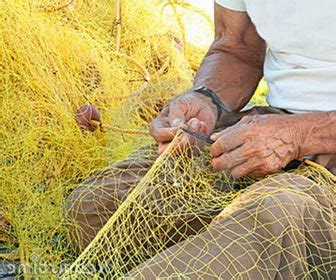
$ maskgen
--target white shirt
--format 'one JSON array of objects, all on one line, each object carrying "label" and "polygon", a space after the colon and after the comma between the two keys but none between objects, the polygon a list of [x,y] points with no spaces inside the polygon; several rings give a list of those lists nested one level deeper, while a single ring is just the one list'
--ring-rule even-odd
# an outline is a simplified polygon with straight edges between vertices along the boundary
[{"label": "white shirt", "polygon": [[216,0],[217,3],[227,8],[238,11],[247,12],[259,34],[267,43],[269,50],[266,56],[264,68],[264,76],[268,83],[270,91],[267,97],[268,102],[271,106],[295,112],[328,111],[336,110],[336,0],[328,0],[287,0]]}]

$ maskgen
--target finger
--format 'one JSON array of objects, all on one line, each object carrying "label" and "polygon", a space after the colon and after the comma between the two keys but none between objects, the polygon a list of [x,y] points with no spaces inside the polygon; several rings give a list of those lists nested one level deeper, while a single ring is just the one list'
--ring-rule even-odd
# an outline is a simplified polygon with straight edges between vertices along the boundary
[{"label": "finger", "polygon": [[172,141],[175,136],[177,133],[179,128],[177,127],[170,128],[166,128],[160,127],[162,128],[156,128],[150,131],[151,136],[158,142],[162,142],[163,143]]},{"label": "finger", "polygon": [[233,177],[238,179],[251,173],[256,170],[261,166],[261,162],[255,157],[253,157],[249,159],[244,163],[235,167],[231,170],[231,174]]},{"label": "finger", "polygon": [[233,125],[235,126],[231,126],[226,128],[221,131],[214,133],[210,136],[210,139],[214,141],[218,140],[223,134],[224,136],[224,134],[236,129],[237,127],[237,125]]},{"label": "finger", "polygon": [[150,133],[153,138],[158,142],[164,143],[165,142],[169,142],[173,139],[177,132],[178,131],[178,127],[170,127],[166,117],[162,117],[160,116],[153,121],[150,126]]},{"label": "finger", "polygon": [[[186,133],[181,133],[181,134],[178,138],[174,143],[175,150],[180,151],[195,144],[196,144],[197,138],[194,137]],[[201,123],[198,119],[194,118],[187,122],[186,126],[190,131],[199,133]]]},{"label": "finger", "polygon": [[216,158],[217,157],[224,153],[227,153],[235,149],[244,144],[245,140],[245,134],[246,130],[244,128],[240,127],[235,127],[235,129],[224,130],[221,135],[210,148],[210,152],[212,156]]},{"label": "finger", "polygon": [[168,114],[169,124],[173,127],[178,127],[184,125],[186,122],[186,113],[189,106],[186,100],[182,99],[180,99],[172,102],[169,107],[169,116]]},{"label": "finger", "polygon": [[172,140],[176,132],[175,133],[176,128],[172,129],[168,121],[168,117],[169,109],[168,107],[164,107],[159,116],[150,123],[150,126],[149,131],[151,135],[158,143],[161,142],[167,142]]},{"label": "finger", "polygon": [[248,174],[248,176],[254,179],[260,179],[264,178],[267,174],[267,173],[261,170],[257,169],[258,170],[255,170],[252,172]]},{"label": "finger", "polygon": [[[206,136],[208,135],[208,131],[206,123],[197,119],[198,118],[192,118],[192,119],[188,121],[187,125],[186,125],[189,130],[196,133]],[[193,145],[204,144],[204,141],[203,141],[199,139],[194,136],[184,133],[184,138],[187,139],[189,144]]]},{"label": "finger", "polygon": [[[173,147],[173,153],[176,154],[180,154],[186,151],[192,150],[193,151],[198,151],[204,147],[205,143],[202,141],[186,133],[182,133],[174,140]],[[203,135],[206,135],[207,127],[205,123],[195,118],[192,118],[186,125],[189,130],[199,133]]]},{"label": "finger", "polygon": [[170,144],[171,143],[159,143],[158,149],[157,151],[158,155],[159,155],[163,154],[166,149],[167,149]]},{"label": "finger", "polygon": [[193,118],[187,122],[187,126],[191,131],[199,133],[197,132],[199,132],[200,122],[197,118]]},{"label": "finger", "polygon": [[212,162],[213,168],[216,170],[231,169],[245,162],[253,155],[250,146],[246,144],[228,153],[223,154],[218,157],[213,159]]},{"label": "finger", "polygon": [[[184,133],[174,141],[173,153],[176,154],[180,154],[185,148],[189,146],[192,141],[192,137]],[[158,154],[161,155],[167,148],[171,143],[170,141],[173,140],[174,136],[178,131],[178,127],[174,127],[176,128],[166,128],[164,129],[174,130],[175,134],[170,137],[169,136],[171,136],[171,134],[169,134],[167,138],[166,136],[165,138],[162,134],[158,137],[155,138],[166,139],[168,139],[169,140],[159,141]],[[196,119],[193,119],[189,121],[187,125],[189,129],[195,132],[199,130],[199,127],[202,127],[204,130],[204,124]],[[161,127],[161,133],[163,129]]]},{"label": "finger", "polygon": [[211,140],[216,141],[218,140],[221,135],[221,133],[215,133],[211,135],[210,138]]},{"label": "finger", "polygon": [[204,122],[202,121],[201,120],[199,124],[198,133],[199,133],[205,136],[209,136],[209,134],[210,134],[208,125]]}]

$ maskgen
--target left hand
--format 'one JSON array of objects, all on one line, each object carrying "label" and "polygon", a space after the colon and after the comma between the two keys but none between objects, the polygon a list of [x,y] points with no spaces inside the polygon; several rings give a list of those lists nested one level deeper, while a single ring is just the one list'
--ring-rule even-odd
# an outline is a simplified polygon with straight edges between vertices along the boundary
[{"label": "left hand", "polygon": [[210,152],[213,157],[212,165],[215,170],[229,169],[233,177],[238,178],[247,175],[254,178],[261,177],[275,173],[285,166],[293,160],[299,158],[302,139],[300,132],[300,125],[295,116],[289,115],[258,115],[254,116],[246,116],[237,124],[211,136],[215,143],[210,147]]}]

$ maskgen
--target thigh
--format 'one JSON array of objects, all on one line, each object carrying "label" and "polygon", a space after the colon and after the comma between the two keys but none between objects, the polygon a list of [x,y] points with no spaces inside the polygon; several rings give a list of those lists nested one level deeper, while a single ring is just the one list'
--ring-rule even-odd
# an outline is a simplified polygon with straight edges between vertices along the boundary
[{"label": "thigh", "polygon": [[69,228],[70,240],[78,251],[82,251],[88,245],[98,232],[115,212],[128,195],[135,187],[145,175],[157,158],[156,151],[156,147],[152,146],[148,146],[140,149],[131,154],[128,158],[115,164],[111,167],[92,176],[81,184],[78,188],[74,190],[67,200],[66,207],[66,213],[69,223]]},{"label": "thigh", "polygon": [[[237,199],[216,218],[204,233],[197,235],[166,250],[145,263],[132,270],[130,274],[138,279],[153,279],[157,277],[172,277],[176,276],[192,278],[225,279],[293,279],[297,276],[303,278],[310,275],[320,276],[328,278],[333,273],[332,269],[336,264],[336,238],[333,202],[335,197],[322,187],[321,189],[313,182],[301,176],[285,174],[264,180],[249,187],[241,197]],[[327,198],[320,199],[322,194],[327,194]]]}]

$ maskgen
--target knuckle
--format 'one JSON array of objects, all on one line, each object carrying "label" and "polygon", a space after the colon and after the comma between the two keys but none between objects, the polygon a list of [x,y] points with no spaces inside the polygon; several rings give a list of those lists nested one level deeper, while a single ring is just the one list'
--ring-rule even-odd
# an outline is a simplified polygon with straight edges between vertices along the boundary
[{"label": "knuckle", "polygon": [[264,169],[268,168],[269,164],[269,160],[266,158],[262,159],[261,162],[262,164],[261,165],[263,169]]},{"label": "knuckle", "polygon": [[189,103],[187,99],[188,98],[183,97],[181,97],[177,99],[176,102],[177,106],[181,109],[183,109],[187,107],[188,107]]},{"label": "knuckle", "polygon": [[248,162],[249,166],[254,168],[255,167],[259,166],[260,165],[259,160],[257,157],[252,157],[250,158],[249,158],[247,162]]},{"label": "knuckle", "polygon": [[221,135],[217,140],[215,144],[218,149],[223,149],[225,146],[225,139],[223,135]]},{"label": "knuckle", "polygon": [[260,157],[265,159],[265,160],[270,156],[272,152],[270,150],[266,149],[260,149],[258,152],[258,154]]},{"label": "knuckle", "polygon": [[245,127],[248,131],[255,130],[258,128],[259,120],[260,120],[260,116],[258,115],[255,115],[251,116],[246,116],[242,118],[241,122]]},{"label": "knuckle", "polygon": [[247,153],[253,155],[257,155],[261,156],[262,151],[261,144],[260,145],[259,141],[256,141],[252,143],[247,150]]},{"label": "knuckle", "polygon": [[276,172],[278,168],[277,169],[277,164],[273,158],[272,157],[268,157],[265,161],[264,166],[264,170],[268,172]]},{"label": "knuckle", "polygon": [[224,139],[222,139],[219,144],[220,144],[220,148],[222,152],[228,151],[229,150],[229,146],[226,140]]},{"label": "knuckle", "polygon": [[227,169],[231,169],[233,166],[233,161],[234,161],[231,155],[227,154],[223,155],[221,158],[222,166]]}]

